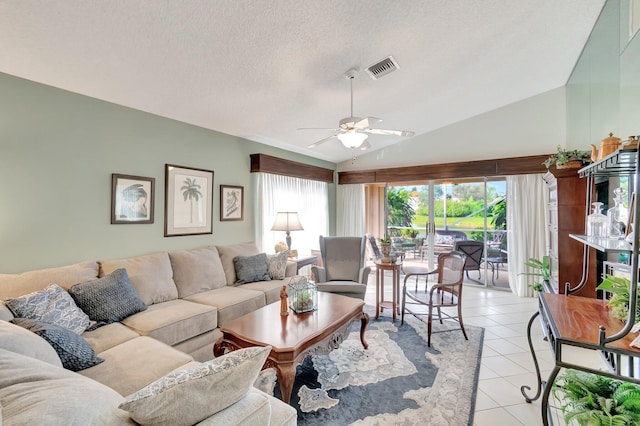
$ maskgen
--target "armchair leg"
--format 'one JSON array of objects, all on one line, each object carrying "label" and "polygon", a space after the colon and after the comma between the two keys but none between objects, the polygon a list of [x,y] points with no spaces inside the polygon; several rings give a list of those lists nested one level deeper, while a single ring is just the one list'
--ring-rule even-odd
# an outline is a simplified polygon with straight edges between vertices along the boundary
[{"label": "armchair leg", "polygon": [[462,314],[461,303],[458,303],[458,320],[462,331],[466,341],[467,339],[468,341],[468,337],[465,330],[463,321],[462,316]]},{"label": "armchair leg", "polygon": [[428,310],[428,320],[427,324],[428,328],[428,347],[430,347],[431,346],[430,341],[431,341],[432,327],[432,305],[430,302]]}]

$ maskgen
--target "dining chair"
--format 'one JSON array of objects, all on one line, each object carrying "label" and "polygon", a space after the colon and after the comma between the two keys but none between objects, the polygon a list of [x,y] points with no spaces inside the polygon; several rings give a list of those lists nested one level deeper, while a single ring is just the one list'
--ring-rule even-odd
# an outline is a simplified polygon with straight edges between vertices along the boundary
[{"label": "dining chair", "polygon": [[466,256],[464,267],[467,276],[470,280],[469,271],[478,271],[479,276],[478,279],[481,279],[481,265],[483,261],[484,245],[483,241],[465,240],[463,241],[456,241],[454,244],[454,250],[460,252]]},{"label": "dining chair", "polygon": [[[410,277],[417,274],[406,274],[403,286],[401,326],[404,322],[405,311],[424,322],[421,316],[427,316],[428,338],[428,346],[430,346],[432,333],[448,332],[458,330],[453,328],[435,331],[432,330],[433,314],[434,308],[437,313],[438,320],[443,324],[443,318],[457,322],[466,340],[469,340],[464,327],[462,316],[462,295],[464,271],[464,267],[466,256],[459,252],[441,253],[438,258],[438,268],[424,273],[425,277],[432,274],[437,274],[437,282],[421,291],[416,288],[414,291],[407,289],[407,282]],[[455,309],[455,313],[451,311],[451,307]]]}]

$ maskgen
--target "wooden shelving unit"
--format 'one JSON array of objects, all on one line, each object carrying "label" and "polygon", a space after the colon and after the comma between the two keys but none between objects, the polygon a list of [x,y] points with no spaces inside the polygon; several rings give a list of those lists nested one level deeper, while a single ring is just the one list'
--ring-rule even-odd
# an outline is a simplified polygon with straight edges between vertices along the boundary
[{"label": "wooden shelving unit", "polygon": [[[590,292],[588,279],[589,265],[594,256],[589,256],[589,250],[629,252],[630,271],[638,271],[638,254],[639,232],[635,232],[632,244],[622,241],[591,237],[584,235],[586,213],[582,222],[583,228],[563,236],[558,232],[558,247],[561,239],[567,239],[582,246],[577,251],[582,253],[581,263],[583,274],[565,287],[564,295],[560,291],[544,292],[539,295],[539,310],[530,319],[527,330],[527,335],[537,374],[538,386],[536,395],[528,396],[529,387],[524,386],[520,389],[528,403],[542,396],[542,419],[545,426],[549,424],[549,399],[553,382],[562,368],[569,368],[616,378],[640,384],[640,350],[630,345],[635,336],[630,331],[635,319],[638,273],[631,273],[629,317],[626,323],[612,317],[606,301],[582,296],[586,288]],[[619,150],[607,157],[578,171],[579,178],[586,178],[585,201],[584,206],[590,205],[595,176],[615,176],[626,175],[633,176],[636,191],[640,188],[638,174],[640,167],[637,150]],[[538,364],[531,339],[531,326],[539,315],[554,356],[555,365],[546,381],[542,381]],[[591,367],[568,362],[563,356],[565,346],[578,347],[598,351],[609,366],[609,371],[602,371]],[[637,224],[640,217],[640,203],[636,203],[630,214],[634,217],[632,229],[639,230]],[[557,192],[556,207],[561,205],[561,193]],[[559,273],[563,270],[562,261],[560,256]]]}]

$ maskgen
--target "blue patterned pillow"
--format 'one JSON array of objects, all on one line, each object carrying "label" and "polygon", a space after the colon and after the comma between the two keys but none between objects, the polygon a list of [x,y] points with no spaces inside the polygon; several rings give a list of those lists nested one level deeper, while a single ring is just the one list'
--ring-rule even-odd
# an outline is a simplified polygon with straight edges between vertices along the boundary
[{"label": "blue patterned pillow", "polygon": [[266,281],[271,279],[268,270],[268,260],[265,252],[250,256],[236,256],[233,260],[236,276],[236,284],[242,284],[260,281]]},{"label": "blue patterned pillow", "polygon": [[72,331],[77,334],[84,332],[90,324],[90,319],[76,304],[70,295],[61,287],[56,284],[49,284],[45,289],[22,296],[6,300],[5,303],[13,313],[15,317],[32,319],[54,324]]},{"label": "blue patterned pillow", "polygon": [[98,279],[75,285],[68,291],[77,304],[93,321],[97,321],[99,326],[120,321],[129,316],[147,309],[147,305],[142,301],[129,279],[126,269],[117,269],[110,274]]},{"label": "blue patterned pillow", "polygon": [[47,341],[56,351],[61,361],[64,368],[74,371],[82,370],[98,364],[105,360],[98,357],[93,349],[87,341],[81,336],[65,328],[49,323],[32,319],[20,318],[14,318],[12,322],[35,333]]},{"label": "blue patterned pillow", "polygon": [[269,256],[269,262],[268,271],[271,279],[276,280],[280,280],[285,278],[288,257],[289,251],[283,251],[276,254]]}]

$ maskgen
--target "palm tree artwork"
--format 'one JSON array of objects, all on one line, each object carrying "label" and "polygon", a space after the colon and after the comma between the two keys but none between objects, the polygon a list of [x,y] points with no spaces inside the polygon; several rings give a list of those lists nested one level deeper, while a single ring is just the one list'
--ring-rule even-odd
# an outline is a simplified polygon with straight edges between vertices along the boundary
[{"label": "palm tree artwork", "polygon": [[183,186],[180,188],[185,202],[190,201],[190,223],[194,224],[194,200],[196,205],[203,196],[200,190],[202,186],[196,183],[196,178],[190,179],[192,178],[187,177],[184,182]]}]

